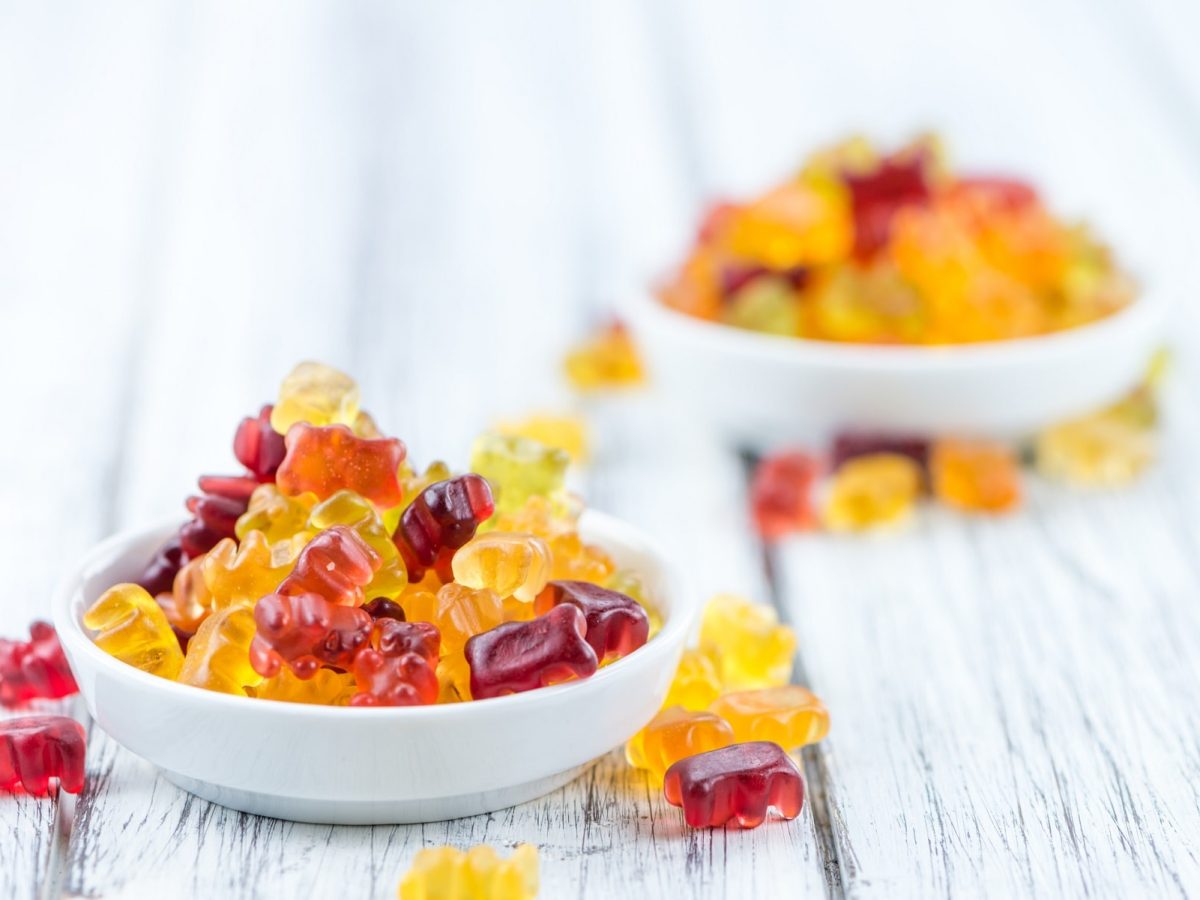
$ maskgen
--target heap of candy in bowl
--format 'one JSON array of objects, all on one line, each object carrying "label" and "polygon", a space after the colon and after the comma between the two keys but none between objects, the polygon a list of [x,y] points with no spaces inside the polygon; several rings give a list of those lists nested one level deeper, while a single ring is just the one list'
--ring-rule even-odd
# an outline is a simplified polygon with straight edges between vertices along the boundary
[{"label": "heap of candy in bowl", "polygon": [[247,697],[327,705],[394,706],[484,699],[586,677],[644,644],[656,623],[637,573],[620,569],[602,548],[583,542],[576,528],[581,503],[564,490],[567,453],[514,434],[484,433],[472,448],[469,473],[456,475],[438,461],[419,471],[410,466],[402,441],[383,435],[359,405],[359,388],[347,375],[317,363],[302,363],[283,382],[277,402],[238,426],[233,451],[247,471],[237,476],[201,477],[200,493],[186,502],[192,517],[155,555],[138,582],[114,585],[87,610],[82,621],[98,647],[133,667],[186,685]]},{"label": "heap of candy in bowl", "polygon": [[666,305],[695,317],[764,333],[829,341],[887,344],[954,344],[1017,338],[1065,330],[1106,317],[1132,301],[1135,287],[1086,227],[1054,218],[1032,187],[1015,179],[963,175],[948,168],[936,139],[923,138],[887,156],[859,137],[812,155],[795,175],[763,196],[744,203],[715,205],[703,222],[690,255],[658,294]]},{"label": "heap of candy in bowl", "polygon": [[769,455],[759,462],[750,485],[751,516],[759,533],[770,541],[790,533],[823,528],[828,531],[857,532],[890,528],[909,522],[923,497],[929,496],[939,504],[967,513],[1004,513],[1018,508],[1022,498],[1022,461],[1029,460],[1042,477],[1084,487],[1113,487],[1129,483],[1141,475],[1155,458],[1158,417],[1157,395],[1167,357],[1160,352],[1143,382],[1123,399],[1095,413],[1050,427],[1022,446],[1002,442],[870,433],[845,433],[836,437],[828,453],[820,455],[803,450],[786,450]]}]

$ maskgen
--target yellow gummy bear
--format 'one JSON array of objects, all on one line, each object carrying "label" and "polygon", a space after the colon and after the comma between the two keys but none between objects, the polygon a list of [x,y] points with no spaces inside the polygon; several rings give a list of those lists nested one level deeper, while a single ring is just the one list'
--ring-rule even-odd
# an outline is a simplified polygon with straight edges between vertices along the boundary
[{"label": "yellow gummy bear", "polygon": [[91,631],[97,632],[92,639],[100,649],[127,664],[152,674],[172,680],[178,676],[184,660],[181,648],[162,609],[144,589],[135,584],[123,583],[110,588],[84,614],[83,625]]},{"label": "yellow gummy bear", "polygon": [[257,685],[263,680],[250,664],[248,652],[256,631],[252,609],[242,606],[233,606],[214,613],[205,620],[188,644],[188,648],[178,680],[182,683],[217,692],[246,696],[246,688]]},{"label": "yellow gummy bear", "polygon": [[609,389],[635,387],[645,383],[644,369],[635,343],[625,327],[615,322],[570,350],[564,360],[564,370],[569,383],[576,389],[583,392],[599,391]]},{"label": "yellow gummy bear", "polygon": [[335,493],[312,509],[308,522],[309,530],[320,531],[338,525],[351,526],[369,547],[379,554],[382,564],[363,591],[370,600],[379,597],[396,598],[408,584],[407,570],[396,546],[375,507],[367,500],[353,491],[342,490]]},{"label": "yellow gummy bear", "polygon": [[314,493],[305,493],[295,496],[284,495],[273,482],[257,486],[251,495],[246,513],[239,517],[235,527],[235,532],[240,541],[252,531],[261,531],[271,543],[290,538],[304,530],[311,510],[317,499]]},{"label": "yellow gummy bear", "polygon": [[271,428],[284,435],[292,425],[302,421],[314,426],[326,426],[336,424],[352,426],[359,422],[359,388],[355,381],[348,375],[323,364],[309,361],[299,363],[282,382],[278,399],[271,414]]},{"label": "yellow gummy bear", "polygon": [[716,664],[709,654],[697,648],[689,648],[684,651],[664,702],[664,707],[679,706],[693,710],[705,710],[719,695],[722,688],[721,676]]},{"label": "yellow gummy bear", "polygon": [[661,711],[626,744],[625,752],[627,761],[636,768],[647,770],[653,783],[661,784],[668,768],[680,759],[727,746],[734,742],[734,732],[729,724],[713,712],[688,710],[681,706],[670,706]]},{"label": "yellow gummy bear", "polygon": [[830,725],[829,713],[823,703],[808,689],[793,684],[775,687],[727,694],[717,699],[711,706],[711,711],[728,722],[737,741],[770,741],[778,744],[787,751],[822,740],[828,733]]},{"label": "yellow gummy bear", "polygon": [[792,630],[779,622],[775,609],[732,595],[715,596],[705,607],[701,620],[700,648],[711,655],[717,663],[723,687],[728,690],[774,686],[787,683],[791,676],[796,643]]},{"label": "yellow gummy bear", "polygon": [[439,661],[436,671],[439,684],[439,703],[468,701],[472,699],[470,691],[470,668],[463,651],[461,649],[443,655]]},{"label": "yellow gummy bear", "polygon": [[250,690],[256,698],[295,703],[345,706],[357,690],[353,674],[320,668],[311,679],[303,680],[294,675],[288,666],[283,666],[278,674]]},{"label": "yellow gummy bear", "polygon": [[250,531],[240,544],[229,538],[222,539],[205,557],[204,578],[212,597],[212,609],[219,610],[235,606],[253,607],[260,598],[273,592],[292,568],[292,563],[277,564],[277,559],[263,532]]},{"label": "yellow gummy bear", "polygon": [[616,569],[601,586],[633,598],[646,612],[649,620],[649,628],[648,637],[652,638],[661,630],[663,623],[662,616],[654,605],[649,600],[648,593],[641,576],[632,570],[626,569]]},{"label": "yellow gummy bear", "polygon": [[543,540],[533,535],[498,532],[492,532],[475,538],[458,550],[451,561],[455,581],[470,588],[492,590],[501,597],[514,597],[521,602],[532,603],[549,579],[552,559],[549,548]]},{"label": "yellow gummy bear", "polygon": [[412,866],[400,882],[398,895],[401,900],[531,900],[538,894],[539,884],[537,849],[531,845],[517,845],[509,859],[500,859],[493,848],[480,844],[466,852],[447,846],[420,850],[415,856]]},{"label": "yellow gummy bear", "polygon": [[1157,410],[1152,386],[1143,384],[1117,403],[1091,415],[1053,426],[1038,435],[1035,442],[1036,463],[1040,472],[1049,477],[1084,486],[1117,486],[1132,482],[1153,462],[1156,452],[1156,438],[1154,427],[1157,421]]},{"label": "yellow gummy bear", "polygon": [[834,531],[859,531],[877,527],[897,524],[910,517],[920,492],[922,482],[920,469],[910,457],[892,453],[872,453],[853,458],[842,464],[833,477],[822,511],[822,518],[826,527]]},{"label": "yellow gummy bear", "polygon": [[477,438],[473,445],[470,457],[470,470],[486,478],[493,490],[496,513],[502,515],[519,511],[531,496],[551,497],[562,491],[570,458],[563,450],[518,436],[484,433]]},{"label": "yellow gummy bear", "polygon": [[430,622],[438,628],[441,636],[441,651],[443,655],[460,651],[470,637],[493,628],[505,621],[504,608],[499,595],[491,589],[474,589],[459,583],[451,583],[441,587],[436,593],[420,591],[404,595],[401,601],[407,620]]},{"label": "yellow gummy bear", "polygon": [[522,419],[502,420],[496,424],[495,431],[502,435],[519,437],[538,442],[546,446],[563,450],[574,463],[585,463],[589,456],[587,424],[583,418],[575,415],[535,414]]}]

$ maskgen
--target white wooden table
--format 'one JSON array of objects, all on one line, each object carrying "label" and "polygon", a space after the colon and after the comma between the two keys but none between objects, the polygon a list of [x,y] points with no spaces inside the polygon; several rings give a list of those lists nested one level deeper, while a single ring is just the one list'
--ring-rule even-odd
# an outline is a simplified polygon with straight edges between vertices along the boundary
[{"label": "white wooden table", "polygon": [[746,528],[744,464],[734,451],[662,426],[650,397],[591,406],[599,453],[584,482],[592,503],[652,529],[688,570],[694,591],[732,589],[774,602],[800,632],[802,676],[833,710],[831,738],[805,755],[811,798],[801,819],[744,833],[693,831],[613,755],[561,792],[495,815],[418,827],[328,828],[244,816],[185,795],[96,729],[90,733],[88,789],[77,799],[0,798],[0,897],[388,896],[421,845],[534,842],[540,847],[546,897],[799,895],[840,897],[1185,896],[1200,892],[1200,491],[1193,299],[1200,280],[1200,70],[1192,59],[1200,12],[1162,0],[1027,0],[1002,7],[938,0],[902,4],[670,3],[540,4],[36,4],[0,2],[0,375],[7,386],[0,456],[0,544],[6,579],[0,626],[15,634],[44,607],[62,565],[103,535],[176,508],[198,472],[230,470],[229,434],[298,358],[319,357],[356,373],[373,412],[422,461],[441,455],[461,464],[469,438],[495,416],[566,403],[555,369],[562,347],[608,310],[622,286],[670,258],[707,197],[757,189],[793,165],[802,149],[854,127],[894,139],[925,125],[944,129],[960,158],[1037,176],[1061,208],[1096,216],[1153,287],[1179,299],[1172,330],[1180,362],[1170,399],[1162,465],[1135,489],[1083,495],[1033,481],[1027,510],[997,522],[929,513],[910,534],[884,540],[796,539],[766,554]]}]

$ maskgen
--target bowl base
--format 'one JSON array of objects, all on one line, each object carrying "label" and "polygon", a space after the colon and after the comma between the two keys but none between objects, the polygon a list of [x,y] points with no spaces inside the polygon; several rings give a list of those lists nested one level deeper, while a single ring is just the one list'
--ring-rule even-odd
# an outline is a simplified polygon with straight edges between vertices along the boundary
[{"label": "bowl base", "polygon": [[166,770],[160,770],[165,778],[180,788],[207,800],[238,811],[275,818],[316,824],[354,825],[417,824],[458,818],[496,811],[538,798],[572,781],[592,765],[592,761],[556,774],[521,784],[494,790],[447,797],[398,800],[351,801],[274,795],[241,790],[198,780]]}]

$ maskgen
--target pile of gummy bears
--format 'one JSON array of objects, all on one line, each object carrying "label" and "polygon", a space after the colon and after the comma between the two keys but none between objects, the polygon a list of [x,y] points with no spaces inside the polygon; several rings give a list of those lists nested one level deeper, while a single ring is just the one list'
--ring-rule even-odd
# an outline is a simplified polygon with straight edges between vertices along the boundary
[{"label": "pile of gummy bears", "polygon": [[837,435],[825,457],[802,450],[784,450],[764,457],[755,469],[750,492],[751,517],[758,532],[768,540],[819,528],[836,532],[859,532],[893,528],[908,522],[925,495],[944,506],[967,513],[1006,513],[1019,507],[1022,499],[1022,462],[1028,459],[1045,478],[1083,487],[1113,487],[1129,483],[1141,475],[1155,458],[1158,420],[1158,390],[1165,368],[1166,354],[1159,354],[1144,381],[1119,401],[1099,411],[1047,428],[1022,448],[1006,442],[956,438],[927,439],[923,436],[849,432]]},{"label": "pile of gummy bears", "polygon": [[468,474],[455,475],[440,461],[419,472],[410,467],[402,441],[383,435],[359,405],[359,388],[349,376],[321,364],[303,362],[284,380],[276,403],[240,423],[233,450],[247,471],[243,475],[200,478],[201,493],[187,500],[192,518],[156,553],[139,582],[113,586],[86,611],[83,621],[101,650],[146,672],[199,688],[255,698],[332,705],[410,705],[478,700],[581,678],[646,643],[652,623],[637,573],[619,570],[605,550],[582,541],[576,527],[581,504],[564,490],[567,453],[514,434],[484,434],[474,444]]},{"label": "pile of gummy bears", "polygon": [[1048,212],[1033,187],[1012,179],[963,176],[949,171],[936,138],[923,138],[887,156],[865,140],[854,138],[812,155],[794,177],[749,203],[716,205],[702,223],[692,252],[659,294],[664,304],[693,316],[764,333],[829,341],[893,344],[955,344],[1032,336],[1072,328],[1104,317],[1130,303],[1135,293],[1131,282],[1084,226],[1062,223]]}]

